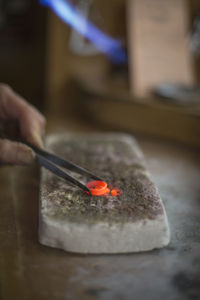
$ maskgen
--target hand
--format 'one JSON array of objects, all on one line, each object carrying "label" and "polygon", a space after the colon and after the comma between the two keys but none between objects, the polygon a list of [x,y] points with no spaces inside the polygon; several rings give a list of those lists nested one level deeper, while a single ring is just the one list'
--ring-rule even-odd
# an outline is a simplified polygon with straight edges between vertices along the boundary
[{"label": "hand", "polygon": [[[44,116],[31,105],[27,103],[24,99],[17,94],[8,86],[4,84],[0,84],[0,121],[6,122],[11,124],[14,120],[19,130],[20,137],[26,141],[38,147],[42,148],[43,146],[42,138],[44,134],[45,128],[45,120]],[[34,153],[29,147],[17,142],[13,142],[8,139],[0,139],[0,163],[17,164],[28,164],[33,162],[35,157]]]}]

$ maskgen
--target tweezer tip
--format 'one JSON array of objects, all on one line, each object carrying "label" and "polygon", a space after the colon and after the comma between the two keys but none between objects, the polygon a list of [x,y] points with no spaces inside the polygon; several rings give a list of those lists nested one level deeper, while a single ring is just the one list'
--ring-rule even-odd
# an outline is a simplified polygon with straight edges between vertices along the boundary
[{"label": "tweezer tip", "polygon": [[93,196],[92,195],[91,191],[88,191],[89,196]]}]

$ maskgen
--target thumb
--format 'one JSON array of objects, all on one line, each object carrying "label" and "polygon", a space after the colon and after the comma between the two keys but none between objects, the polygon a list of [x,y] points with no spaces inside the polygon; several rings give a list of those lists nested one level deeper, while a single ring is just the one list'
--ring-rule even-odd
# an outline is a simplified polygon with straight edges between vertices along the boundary
[{"label": "thumb", "polygon": [[14,164],[29,164],[33,163],[35,156],[34,152],[28,147],[25,145],[20,143],[9,141],[11,140],[4,139],[0,139],[0,161],[1,163]]}]

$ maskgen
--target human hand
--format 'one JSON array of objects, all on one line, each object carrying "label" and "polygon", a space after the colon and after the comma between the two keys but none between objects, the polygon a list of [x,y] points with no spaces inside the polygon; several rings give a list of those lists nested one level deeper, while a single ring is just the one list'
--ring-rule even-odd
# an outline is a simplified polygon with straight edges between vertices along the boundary
[{"label": "human hand", "polygon": [[[4,84],[0,84],[0,121],[10,123],[10,124],[14,121],[17,126],[19,132],[19,136],[24,140],[40,148],[44,147],[43,146],[42,137],[44,136],[45,128],[45,119],[43,115],[35,108],[31,104],[27,103],[24,99],[13,91],[9,86]],[[27,146],[21,143],[17,142],[10,141],[9,139],[4,139],[0,138],[0,163],[17,164],[28,164],[34,162],[35,155],[33,151]]]}]

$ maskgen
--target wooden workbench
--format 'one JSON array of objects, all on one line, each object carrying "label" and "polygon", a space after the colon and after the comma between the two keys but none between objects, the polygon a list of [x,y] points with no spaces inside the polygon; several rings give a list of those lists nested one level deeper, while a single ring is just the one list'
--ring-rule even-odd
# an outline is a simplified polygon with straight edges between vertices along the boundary
[{"label": "wooden workbench", "polygon": [[[0,300],[18,299],[22,300],[27,299],[41,300],[50,299],[82,300],[99,299],[103,300],[162,299],[178,300],[189,299],[198,299],[200,295],[200,198],[199,194],[200,170],[200,161],[198,152],[194,149],[156,139],[137,137],[146,157],[147,164],[158,187],[166,208],[169,220],[171,232],[171,242],[167,248],[139,254],[115,255],[77,255],[43,246],[38,243],[38,211],[39,189],[39,170],[38,166],[24,167],[1,167],[0,173]],[[57,122],[58,127],[52,126],[49,131],[60,129]],[[83,125],[81,130],[88,131],[87,125]],[[69,126],[62,129],[64,130],[75,129]]]}]

